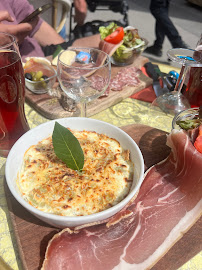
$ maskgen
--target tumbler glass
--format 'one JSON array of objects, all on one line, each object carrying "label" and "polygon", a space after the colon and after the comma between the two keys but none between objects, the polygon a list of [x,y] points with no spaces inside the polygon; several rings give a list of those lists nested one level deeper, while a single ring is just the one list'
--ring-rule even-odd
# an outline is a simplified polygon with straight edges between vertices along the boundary
[{"label": "tumbler glass", "polygon": [[24,72],[18,47],[14,36],[6,33],[0,32],[0,156],[7,157],[9,151],[13,145],[22,134],[29,130],[29,127],[26,119],[24,110],[25,92],[25,83]]}]

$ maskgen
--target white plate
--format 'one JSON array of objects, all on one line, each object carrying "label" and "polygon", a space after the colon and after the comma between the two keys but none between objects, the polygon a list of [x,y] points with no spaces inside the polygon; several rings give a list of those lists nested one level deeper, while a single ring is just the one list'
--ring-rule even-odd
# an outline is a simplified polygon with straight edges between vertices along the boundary
[{"label": "white plate", "polygon": [[[51,121],[40,125],[24,134],[13,146],[7,158],[5,173],[8,186],[11,192],[18,202],[34,215],[49,224],[60,228],[69,227],[73,227],[89,223],[103,220],[113,215],[122,209],[137,193],[143,181],[144,169],[144,161],[140,150],[132,138],[126,133],[119,128],[105,122],[87,118],[71,117],[73,118],[64,118]],[[133,183],[130,192],[126,198],[116,205],[108,209],[98,213],[86,216],[72,217],[68,217],[60,216],[43,212],[35,208],[26,202],[21,196],[16,184],[17,175],[22,163],[25,151],[31,146],[36,144],[43,139],[49,136],[51,136],[54,128],[55,121],[59,122],[63,126],[78,130],[97,131],[95,132],[105,134],[108,136],[114,138],[119,141],[122,147],[130,150],[131,159],[134,164],[134,174]]]}]

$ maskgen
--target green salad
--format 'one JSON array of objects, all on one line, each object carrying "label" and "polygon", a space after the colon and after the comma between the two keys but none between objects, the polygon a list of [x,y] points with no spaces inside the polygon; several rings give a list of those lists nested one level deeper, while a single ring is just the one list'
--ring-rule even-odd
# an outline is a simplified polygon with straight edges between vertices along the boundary
[{"label": "green salad", "polygon": [[[114,59],[120,62],[124,62],[125,61],[133,55],[133,51],[136,50],[137,50],[138,53],[138,48],[139,48],[145,45],[145,41],[142,39],[141,38],[138,33],[138,30],[130,26],[124,28],[124,33],[123,42],[121,46],[117,49],[113,55]],[[104,26],[99,27],[100,36],[103,41],[107,36],[108,36],[112,34],[119,26],[115,23],[113,22],[108,25],[109,26],[104,27]]]}]

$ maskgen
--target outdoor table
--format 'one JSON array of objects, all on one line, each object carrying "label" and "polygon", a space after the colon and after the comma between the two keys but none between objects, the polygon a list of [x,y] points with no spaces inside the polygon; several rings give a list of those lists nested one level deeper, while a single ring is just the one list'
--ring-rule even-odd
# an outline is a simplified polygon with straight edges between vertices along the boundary
[{"label": "outdoor table", "polygon": [[[90,117],[91,118],[105,121],[119,127],[122,127],[134,124],[138,127],[144,125],[149,126],[151,130],[153,128],[169,133],[171,130],[171,125],[173,117],[172,115],[167,115],[162,113],[157,110],[156,111],[150,108],[150,103],[128,97],[115,105],[108,108]],[[16,239],[15,230],[9,211],[6,197],[7,193],[4,184],[5,180],[4,176],[6,159],[1,157],[0,158],[0,270],[9,269],[11,268],[4,268],[2,258],[13,270],[23,270],[21,262],[23,259],[23,255],[19,249],[19,244]],[[184,241],[180,240],[166,255],[165,262],[170,262],[169,267],[164,269],[177,269],[181,270],[192,269],[202,269],[202,263],[200,249],[199,250],[200,242],[200,219],[184,237]],[[44,117],[33,108],[26,103],[25,106],[25,112],[30,128],[33,128],[45,122],[49,121],[49,119]],[[160,71],[167,73],[175,67],[165,65],[161,65],[159,62]],[[131,109],[132,114],[125,116],[116,112],[122,112],[126,107]],[[159,268],[154,266],[154,269],[161,269]],[[31,242],[30,244],[30,249],[32,249]],[[27,234],[25,230],[23,234]]]}]

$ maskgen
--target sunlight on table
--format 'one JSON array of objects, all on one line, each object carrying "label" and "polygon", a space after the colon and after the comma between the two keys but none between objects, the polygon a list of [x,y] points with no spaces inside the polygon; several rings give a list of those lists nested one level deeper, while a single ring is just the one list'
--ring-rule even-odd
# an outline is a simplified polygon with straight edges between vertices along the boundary
[{"label": "sunlight on table", "polygon": [[[163,130],[169,133],[171,130],[171,125],[173,116],[164,114],[157,110],[150,108],[150,104],[142,101],[127,98],[122,102],[95,115],[90,118],[98,119],[110,123],[119,127],[132,124],[142,124],[146,125]],[[8,210],[6,199],[3,186],[5,165],[5,159],[0,157],[0,256],[15,270],[21,270],[20,258],[18,249],[14,234],[14,232],[9,215]],[[32,128],[49,120],[36,113],[36,111],[26,104],[25,109],[26,115],[31,129]],[[183,270],[198,269],[202,269],[201,259],[201,252],[191,260],[178,269]],[[0,270],[1,268],[1,261],[0,263]]]}]

